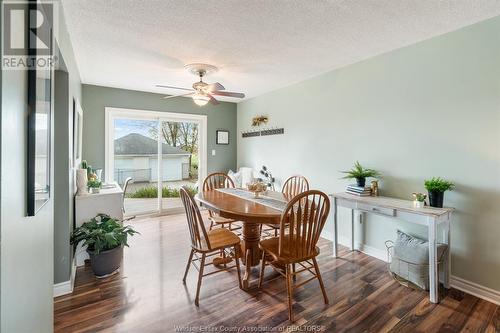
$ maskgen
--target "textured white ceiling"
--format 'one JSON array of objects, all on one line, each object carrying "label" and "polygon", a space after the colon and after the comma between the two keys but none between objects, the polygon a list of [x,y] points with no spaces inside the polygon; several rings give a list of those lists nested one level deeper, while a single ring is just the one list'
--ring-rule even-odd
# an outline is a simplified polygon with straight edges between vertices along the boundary
[{"label": "textured white ceiling", "polygon": [[84,83],[171,94],[179,91],[155,88],[155,83],[190,87],[196,78],[183,69],[184,64],[194,62],[210,63],[221,68],[218,72],[207,77],[206,82],[220,81],[229,91],[241,91],[252,97],[376,55],[451,31],[500,14],[500,0],[332,0],[328,1],[258,0],[237,1],[228,0],[63,0],[63,6],[79,69]]}]

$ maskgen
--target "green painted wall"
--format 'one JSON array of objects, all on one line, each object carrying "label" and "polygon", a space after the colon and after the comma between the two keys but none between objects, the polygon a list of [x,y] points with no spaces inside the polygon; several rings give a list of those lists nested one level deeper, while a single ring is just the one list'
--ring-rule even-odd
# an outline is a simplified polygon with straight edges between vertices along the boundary
[{"label": "green painted wall", "polygon": [[[165,100],[161,99],[166,95],[90,85],[83,85],[82,91],[83,99],[82,106],[84,114],[83,129],[83,157],[94,167],[104,168],[105,152],[104,146],[105,124],[105,107],[115,107],[142,110],[198,114],[207,115],[208,141],[208,158],[207,162],[208,172],[223,171],[236,168],[236,104],[223,102],[216,106],[208,105],[201,107],[195,105],[191,99],[182,97]],[[230,145],[215,145],[215,135],[217,129],[230,130]],[[216,149],[216,156],[211,155],[212,149]]]},{"label": "green painted wall", "polygon": [[73,137],[73,99],[81,100],[81,81],[69,35],[67,31],[62,8],[60,9],[58,45],[60,54],[61,65],[55,76],[54,117],[54,172],[56,176],[54,180],[54,284],[70,281],[73,253],[72,248],[69,244],[69,236],[73,228],[73,197],[75,193],[74,174],[72,167]]},{"label": "green painted wall", "polygon": [[[500,291],[500,122],[500,16],[486,21],[333,71],[309,80],[248,100],[238,104],[238,131],[249,129],[252,116],[263,114],[269,116],[270,126],[285,126],[285,135],[272,137],[238,138],[238,165],[258,166],[266,164],[281,181],[287,176],[298,173],[308,176],[313,187],[327,192],[342,191],[349,182],[340,178],[339,170],[346,170],[357,160],[384,173],[380,185],[382,194],[410,199],[413,191],[424,191],[423,179],[433,176],[442,176],[456,182],[456,191],[445,194],[445,204],[457,208],[452,224],[452,274],[456,276]],[[384,250],[384,240],[393,239],[397,228],[425,235],[425,230],[413,227],[407,223],[379,217],[369,217],[365,224],[356,227],[366,229],[364,243],[380,251]],[[350,237],[347,211],[341,210],[340,238]],[[325,235],[332,234],[331,222],[326,226]]]},{"label": "green painted wall", "polygon": [[[69,243],[69,228],[72,223],[72,203],[70,187],[69,170],[65,169],[63,174],[55,174],[63,161],[67,163],[69,152],[62,153],[60,149],[66,149],[67,143],[54,140],[52,160],[51,189],[51,198],[34,217],[26,217],[26,162],[27,72],[4,70],[1,76],[1,163],[0,250],[0,300],[1,332],[53,332],[53,286],[58,265],[57,258],[61,255],[65,260],[62,265],[68,272],[71,255]],[[56,38],[67,66],[69,92],[75,96],[80,94],[80,83],[63,17],[63,10],[59,7],[59,34]],[[59,120],[68,117],[63,108],[56,113],[54,109],[52,127],[60,126]],[[60,177],[67,177],[66,186],[61,187]],[[58,130],[60,134],[63,128],[58,127],[53,133],[54,139]],[[57,197],[67,197],[66,201],[60,201]],[[69,132],[68,125],[64,131]]]}]

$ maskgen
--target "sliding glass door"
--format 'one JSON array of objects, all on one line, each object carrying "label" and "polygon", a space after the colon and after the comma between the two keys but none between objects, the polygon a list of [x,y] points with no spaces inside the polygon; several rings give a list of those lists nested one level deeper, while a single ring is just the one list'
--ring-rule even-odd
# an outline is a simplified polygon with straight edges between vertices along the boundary
[{"label": "sliding glass door", "polygon": [[124,202],[125,211],[127,215],[134,215],[158,212],[158,178],[156,174],[158,161],[158,144],[156,138],[152,137],[151,130],[157,127],[157,121],[153,120],[142,120],[134,119],[118,118],[113,121],[114,141],[113,157],[114,161],[114,179],[123,189],[126,182],[127,185]]},{"label": "sliding glass door", "polygon": [[193,193],[197,192],[199,185],[198,181],[206,176],[206,116],[197,116],[169,113],[145,111],[136,111],[111,108],[106,108],[106,165],[105,170],[106,180],[116,182],[123,188],[128,184],[125,190],[124,207],[126,216],[148,214],[164,214],[181,212],[183,208],[179,195],[180,186],[185,186]]},{"label": "sliding glass door", "polygon": [[198,148],[199,143],[198,134],[199,134],[197,122],[182,122],[165,120],[161,122],[162,160],[162,169],[158,174],[162,180],[162,209],[169,211],[182,209],[182,203],[179,196],[179,191],[180,187],[184,186],[189,189],[192,193],[196,193],[199,179],[198,170],[199,161]]}]

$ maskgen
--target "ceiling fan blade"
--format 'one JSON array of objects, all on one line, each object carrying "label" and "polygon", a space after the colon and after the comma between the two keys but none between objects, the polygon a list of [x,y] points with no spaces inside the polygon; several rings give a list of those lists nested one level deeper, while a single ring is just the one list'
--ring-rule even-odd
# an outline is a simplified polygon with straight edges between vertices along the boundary
[{"label": "ceiling fan blade", "polygon": [[245,96],[245,94],[243,93],[232,92],[222,91],[214,91],[210,93],[214,95],[225,96],[229,97],[244,98]]},{"label": "ceiling fan blade", "polygon": [[172,86],[160,85],[156,85],[156,87],[172,89],[175,89],[189,91],[194,91],[193,89],[189,88],[185,88]]},{"label": "ceiling fan blade", "polygon": [[219,103],[218,100],[214,98],[211,94],[206,94],[209,96],[210,100],[209,100],[211,104],[216,105],[220,104]]},{"label": "ceiling fan blade", "polygon": [[206,86],[206,89],[211,92],[212,91],[225,90],[225,87],[221,84],[217,82],[215,83],[213,83]]},{"label": "ceiling fan blade", "polygon": [[164,99],[168,99],[176,97],[183,97],[188,96],[193,94],[191,91],[190,93],[177,95],[169,95],[162,98]]}]

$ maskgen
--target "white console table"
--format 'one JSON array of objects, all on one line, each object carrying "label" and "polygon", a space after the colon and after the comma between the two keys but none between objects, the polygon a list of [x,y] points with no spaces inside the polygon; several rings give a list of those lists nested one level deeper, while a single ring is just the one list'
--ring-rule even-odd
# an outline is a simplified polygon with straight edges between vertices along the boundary
[{"label": "white console table", "polygon": [[429,257],[430,299],[432,303],[439,303],[438,285],[439,287],[437,257],[437,226],[444,223],[442,238],[444,243],[448,245],[447,257],[445,260],[444,288],[449,288],[449,284],[451,263],[450,257],[451,253],[450,242],[450,224],[453,208],[436,208],[432,207],[414,208],[412,201],[386,197],[360,197],[343,192],[341,193],[336,193],[329,195],[333,198],[334,228],[334,233],[333,256],[337,257],[338,232],[337,234],[338,207],[343,207],[351,209],[351,250],[354,250],[354,212],[355,210],[365,213],[371,213],[403,220],[428,227]]},{"label": "white console table", "polygon": [[[102,188],[98,194],[91,194],[75,195],[75,226],[77,227],[90,220],[98,214],[102,213],[121,220],[123,219],[123,213],[122,209],[123,203],[123,191],[117,183],[112,183],[110,188]],[[77,266],[82,266],[85,259],[89,258],[85,249],[78,245],[75,252],[75,257]]]}]

